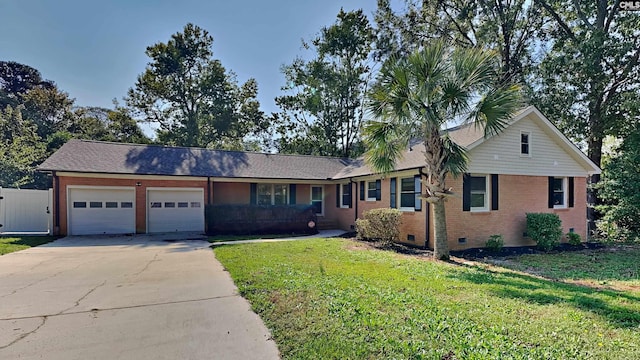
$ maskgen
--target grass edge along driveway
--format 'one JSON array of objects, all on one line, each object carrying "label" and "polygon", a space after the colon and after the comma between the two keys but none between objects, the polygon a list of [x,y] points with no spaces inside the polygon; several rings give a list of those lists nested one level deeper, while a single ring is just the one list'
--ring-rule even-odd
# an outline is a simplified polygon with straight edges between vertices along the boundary
[{"label": "grass edge along driveway", "polygon": [[42,245],[52,241],[57,238],[50,236],[2,236],[0,239],[0,255],[4,255],[13,252],[23,250],[28,248]]},{"label": "grass edge along driveway", "polygon": [[538,277],[493,266],[478,267],[438,262],[373,249],[355,241],[338,239],[319,239],[296,242],[221,246],[215,249],[216,256],[230,273],[242,294],[270,328],[284,358],[360,359],[383,358],[408,359],[495,359],[500,358],[525,359],[603,359],[640,358],[640,297],[635,293],[609,290],[602,291],[582,286],[546,280]]}]

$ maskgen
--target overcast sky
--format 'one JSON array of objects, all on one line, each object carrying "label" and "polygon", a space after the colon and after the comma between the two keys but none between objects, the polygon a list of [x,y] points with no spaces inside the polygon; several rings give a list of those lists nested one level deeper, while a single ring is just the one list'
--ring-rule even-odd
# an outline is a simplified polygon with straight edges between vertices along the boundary
[{"label": "overcast sky", "polygon": [[142,73],[148,60],[144,52],[146,47],[155,43],[168,41],[170,35],[182,30],[185,24],[191,22],[207,30],[214,38],[214,57],[220,59],[226,68],[235,72],[241,83],[252,77],[257,80],[259,87],[259,98],[263,110],[268,113],[277,110],[273,99],[280,94],[280,88],[285,82],[280,70],[281,65],[292,62],[297,55],[302,55],[301,38],[309,39],[323,27],[333,23],[341,6],[346,11],[362,8],[369,17],[375,10],[375,0],[166,0],[151,1],[131,0],[0,0],[0,60],[16,61],[40,70],[44,78],[56,82],[58,86],[76,100],[76,105],[111,107],[113,98],[120,100],[134,84],[137,76]]}]

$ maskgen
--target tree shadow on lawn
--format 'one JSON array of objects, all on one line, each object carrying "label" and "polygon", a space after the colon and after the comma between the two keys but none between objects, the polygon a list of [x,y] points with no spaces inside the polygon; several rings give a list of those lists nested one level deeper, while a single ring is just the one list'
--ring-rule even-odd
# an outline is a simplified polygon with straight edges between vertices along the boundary
[{"label": "tree shadow on lawn", "polygon": [[[591,312],[601,317],[612,325],[621,328],[632,328],[640,326],[640,311],[632,307],[631,304],[640,302],[640,298],[624,292],[612,290],[598,290],[587,287],[542,279],[537,277],[508,271],[498,272],[467,264],[453,263],[477,271],[457,271],[449,277],[482,285],[498,285],[487,290],[493,294],[505,298],[520,299],[541,305],[556,304],[566,304],[582,310]],[[629,306],[614,303],[620,302],[621,298],[627,300]]]}]

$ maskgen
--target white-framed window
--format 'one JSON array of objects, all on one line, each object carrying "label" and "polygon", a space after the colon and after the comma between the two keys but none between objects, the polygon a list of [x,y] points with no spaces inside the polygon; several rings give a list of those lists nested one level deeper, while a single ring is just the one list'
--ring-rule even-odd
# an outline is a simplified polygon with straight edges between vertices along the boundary
[{"label": "white-framed window", "polygon": [[288,184],[257,184],[256,190],[257,202],[258,205],[286,205],[288,202]]},{"label": "white-framed window", "polygon": [[554,177],[553,182],[553,204],[554,208],[567,208],[567,183],[566,178],[562,177]]},{"label": "white-framed window", "polygon": [[520,134],[520,155],[528,157],[531,156],[531,132],[521,131]]},{"label": "white-framed window", "polygon": [[489,211],[489,180],[487,175],[471,175],[469,179],[470,183],[470,211]]},{"label": "white-framed window", "polygon": [[311,204],[314,208],[315,213],[321,217],[324,213],[324,186],[311,186]]},{"label": "white-framed window", "polygon": [[400,209],[403,210],[411,211],[415,210],[416,199],[415,188],[415,179],[413,176],[406,178],[401,178],[399,182],[400,205]]},{"label": "white-framed window", "polygon": [[352,187],[351,183],[347,183],[345,184],[341,184],[340,188],[340,192],[341,200],[340,202],[341,208],[349,208],[351,205],[352,200],[351,191],[351,187]]},{"label": "white-framed window", "polygon": [[366,200],[369,201],[376,201],[377,197],[377,190],[376,181],[370,181],[368,182],[367,183],[366,196]]}]

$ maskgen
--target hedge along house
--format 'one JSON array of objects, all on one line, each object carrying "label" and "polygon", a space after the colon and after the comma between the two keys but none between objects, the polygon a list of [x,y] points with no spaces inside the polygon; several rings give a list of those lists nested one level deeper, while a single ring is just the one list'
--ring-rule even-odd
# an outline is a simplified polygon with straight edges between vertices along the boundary
[{"label": "hedge along house", "polygon": [[[313,204],[318,217],[318,227],[352,230],[356,219],[366,210],[385,207],[399,208],[403,213],[400,242],[433,248],[433,218],[431,207],[420,197],[424,175],[423,145],[417,144],[408,150],[393,172],[384,176],[371,171],[362,159],[353,160],[324,157],[254,153],[71,140],[44,162],[38,169],[51,172],[54,180],[54,224],[58,234],[147,233],[177,231],[205,231],[204,204],[240,204],[275,205]],[[453,128],[447,132],[455,142],[467,148],[469,159],[468,173],[457,179],[448,179],[448,183],[459,195],[446,201],[448,240],[452,249],[482,247],[491,234],[503,234],[506,247],[533,244],[525,235],[526,212],[552,212],[559,215],[565,232],[573,231],[586,238],[586,177],[601,170],[532,106],[515,116],[501,134],[485,139],[481,130],[472,125]]]}]

